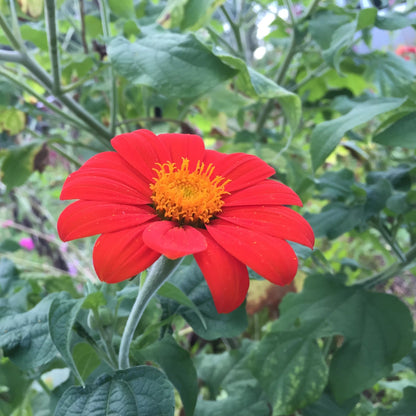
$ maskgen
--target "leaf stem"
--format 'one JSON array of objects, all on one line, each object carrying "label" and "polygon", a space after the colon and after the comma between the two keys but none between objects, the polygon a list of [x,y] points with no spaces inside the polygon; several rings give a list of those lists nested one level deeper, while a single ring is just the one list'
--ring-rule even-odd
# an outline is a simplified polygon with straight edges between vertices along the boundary
[{"label": "leaf stem", "polygon": [[364,279],[354,284],[369,289],[395,276],[403,270],[404,270],[411,266],[416,259],[416,244],[414,244],[405,255],[405,260],[396,262],[388,267],[383,271],[374,275],[367,279]]},{"label": "leaf stem", "polygon": [[240,57],[244,59],[244,49],[241,37],[241,34],[239,26],[235,23],[224,6],[225,5],[221,5],[220,8],[223,13],[233,32],[237,45],[238,53]]},{"label": "leaf stem", "polygon": [[134,333],[146,307],[152,298],[163,284],[177,267],[182,259],[171,260],[162,255],[151,267],[143,285],[140,289],[138,295],[128,318],[121,340],[119,355],[119,369],[125,369],[129,368],[129,352]]},{"label": "leaf stem", "polygon": [[384,239],[390,246],[393,251],[402,263],[406,261],[406,256],[403,252],[399,246],[397,242],[393,237],[390,232],[385,225],[379,219],[377,222],[373,222],[373,223],[375,227],[380,233]]},{"label": "leaf stem", "polygon": [[88,46],[86,39],[86,35],[85,18],[85,9],[84,0],[79,0],[79,11],[80,15],[81,31],[81,39],[85,55],[89,53]]}]

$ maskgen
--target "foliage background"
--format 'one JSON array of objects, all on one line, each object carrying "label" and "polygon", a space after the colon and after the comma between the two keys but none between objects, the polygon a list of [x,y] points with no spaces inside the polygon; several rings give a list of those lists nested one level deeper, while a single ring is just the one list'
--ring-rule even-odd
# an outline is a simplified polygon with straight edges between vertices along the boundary
[{"label": "foliage background", "polygon": [[[156,415],[301,415],[310,416],[413,415],[416,407],[416,346],[413,333],[416,243],[415,138],[416,91],[414,49],[400,57],[389,44],[374,50],[373,35],[378,31],[394,40],[404,28],[412,33],[416,21],[412,2],[375,2],[367,8],[352,0],[342,7],[332,1],[291,2],[228,0],[44,0],[0,1],[0,213],[3,223],[0,241],[0,415],[102,415],[135,413]],[[301,211],[311,223],[318,238],[313,253],[296,246],[302,266],[293,285],[283,289],[271,287],[254,273],[247,304],[227,316],[217,314],[202,276],[189,258],[153,300],[140,323],[130,354],[135,367],[121,371],[116,368],[116,355],[125,321],[138,290],[139,280],[111,286],[98,283],[91,265],[91,250],[94,238],[63,245],[56,236],[56,219],[65,204],[58,199],[64,178],[95,153],[110,149],[109,141],[115,134],[145,127],[155,132],[200,133],[209,147],[226,152],[243,151],[257,155],[276,168],[276,178],[291,186],[305,202]],[[269,32],[260,38],[258,30],[269,21]]]}]

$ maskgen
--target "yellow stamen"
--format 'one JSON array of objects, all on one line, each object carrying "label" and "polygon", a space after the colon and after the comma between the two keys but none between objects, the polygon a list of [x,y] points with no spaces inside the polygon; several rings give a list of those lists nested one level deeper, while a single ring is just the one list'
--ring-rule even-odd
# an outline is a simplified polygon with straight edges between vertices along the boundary
[{"label": "yellow stamen", "polygon": [[155,209],[160,217],[167,220],[177,221],[181,225],[185,224],[199,227],[203,227],[210,222],[213,217],[220,212],[224,203],[222,197],[230,192],[225,191],[225,185],[231,181],[227,180],[220,176],[211,177],[215,168],[211,163],[207,166],[199,160],[193,173],[189,171],[189,160],[183,157],[181,167],[177,168],[175,163],[171,162],[167,162],[163,164],[157,164],[158,168],[153,169],[156,173],[155,183],[149,186],[153,192],[151,199],[153,200]]}]

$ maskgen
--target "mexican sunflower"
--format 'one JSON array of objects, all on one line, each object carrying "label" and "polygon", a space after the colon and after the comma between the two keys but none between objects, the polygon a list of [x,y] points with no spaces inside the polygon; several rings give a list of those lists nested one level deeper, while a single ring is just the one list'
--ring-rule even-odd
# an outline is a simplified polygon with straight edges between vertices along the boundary
[{"label": "mexican sunflower", "polygon": [[268,178],[275,173],[274,169],[256,156],[241,153],[225,154],[205,149],[203,140],[199,136],[184,134],[155,134],[145,129],[116,136],[110,141],[116,152],[108,151],[93,156],[77,171],[71,174],[64,183],[61,195],[62,200],[78,199],[63,210],[58,221],[59,238],[65,241],[101,234],[94,245],[93,262],[98,277],[104,282],[115,283],[128,279],[149,267],[162,255],[173,260],[192,253],[206,280],[219,313],[229,313],[243,302],[248,290],[249,282],[247,266],[276,285],[286,285],[292,281],[297,271],[297,257],[286,239],[312,248],[314,241],[313,231],[304,218],[286,205],[302,205],[298,195],[286,185]]}]

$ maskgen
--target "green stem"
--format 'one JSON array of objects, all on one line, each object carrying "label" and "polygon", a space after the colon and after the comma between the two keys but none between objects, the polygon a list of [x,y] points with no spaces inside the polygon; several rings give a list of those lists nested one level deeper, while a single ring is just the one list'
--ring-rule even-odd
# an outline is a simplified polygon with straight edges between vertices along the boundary
[{"label": "green stem", "polygon": [[86,35],[85,18],[85,13],[84,0],[79,0],[79,11],[80,15],[81,31],[81,39],[85,55],[89,53],[88,46],[86,39]]},{"label": "green stem", "polygon": [[150,269],[144,283],[140,289],[138,295],[131,311],[124,330],[121,341],[119,355],[119,369],[125,369],[129,368],[129,353],[130,347],[136,328],[146,307],[152,298],[167,279],[179,264],[182,259],[172,260],[166,258],[163,255]]},{"label": "green stem", "polygon": [[308,8],[303,16],[302,15],[300,20],[302,20],[303,21],[309,18],[309,16],[313,13],[315,9],[318,5],[320,0],[313,0],[311,4],[309,6],[309,8]]},{"label": "green stem", "polygon": [[[286,1],[287,7],[290,11],[290,16],[292,20],[292,32],[290,38],[290,43],[289,48],[285,57],[282,63],[279,68],[276,78],[275,82],[280,86],[286,75],[288,69],[293,58],[296,53],[296,22],[294,18],[293,13],[291,10],[291,5]],[[269,99],[264,107],[260,113],[257,124],[256,129],[256,133],[260,135],[269,115],[273,108],[275,103],[275,99]]]},{"label": "green stem", "polygon": [[238,50],[240,57],[244,58],[244,49],[241,37],[241,34],[239,26],[235,23],[224,6],[225,5],[221,5],[220,8],[229,24],[236,40]]},{"label": "green stem", "polygon": [[397,242],[393,237],[390,232],[384,224],[379,221],[375,223],[374,224],[375,228],[380,232],[384,239],[390,246],[393,251],[399,259],[400,261],[405,262],[406,260],[406,256],[403,252],[399,246]]},{"label": "green stem", "polygon": [[15,50],[19,52],[24,50],[24,47],[15,36],[12,29],[9,26],[3,14],[1,12],[0,14],[0,27],[3,29],[4,33],[8,39]]},{"label": "green stem", "polygon": [[23,61],[22,56],[19,52],[13,51],[8,51],[0,50],[0,61],[3,61],[17,63],[22,63]]},{"label": "green stem", "polygon": [[292,91],[297,91],[308,82],[313,79],[319,77],[329,70],[329,68],[326,63],[323,63],[320,65],[312,71],[306,76],[297,84],[292,88],[288,88]]},{"label": "green stem", "polygon": [[98,331],[104,347],[105,353],[107,354],[108,358],[111,362],[113,367],[116,368],[117,366],[117,357],[113,347],[111,337],[109,337],[106,331],[102,326],[97,310],[93,309],[93,311],[94,317],[99,324],[98,327]]},{"label": "green stem", "polygon": [[398,275],[401,271],[406,269],[411,266],[416,259],[416,245],[413,245],[405,255],[405,260],[396,262],[387,268],[383,271],[374,275],[367,279],[362,280],[356,283],[356,285],[369,289],[393,277]]},{"label": "green stem", "polygon": [[46,23],[48,44],[51,63],[52,77],[53,82],[52,85],[52,91],[55,95],[59,95],[61,86],[61,76],[60,72],[59,55],[57,39],[56,20],[56,15],[55,0],[45,0],[45,5]]},{"label": "green stem", "polygon": [[[0,74],[4,76],[17,85],[26,91],[40,102],[42,102],[45,106],[68,122],[76,127],[80,128],[84,130],[91,131],[89,127],[85,124],[81,123],[79,119],[73,117],[69,114],[53,104],[47,101],[44,97],[39,94],[34,90],[27,84],[23,82],[21,77],[17,77],[12,72],[0,67]],[[21,56],[18,52],[9,52],[12,54],[17,54],[20,58]],[[1,59],[1,52],[0,54],[0,61]]]},{"label": "green stem", "polygon": [[[116,128],[117,110],[117,87],[113,69],[111,66],[108,69],[109,80],[110,86],[110,130],[113,136],[115,133]],[[104,40],[107,44],[107,41],[111,35],[110,28],[109,10],[107,0],[99,0],[100,15],[102,24]]]}]

